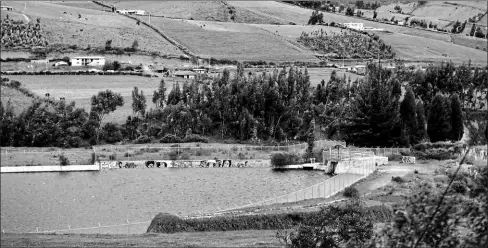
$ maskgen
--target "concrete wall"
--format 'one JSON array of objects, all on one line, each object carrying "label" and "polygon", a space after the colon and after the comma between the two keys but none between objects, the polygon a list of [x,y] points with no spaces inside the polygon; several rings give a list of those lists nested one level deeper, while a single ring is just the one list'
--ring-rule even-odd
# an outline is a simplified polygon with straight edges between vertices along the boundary
[{"label": "concrete wall", "polygon": [[377,156],[372,156],[374,157],[357,158],[353,158],[348,161],[342,161],[338,162],[334,169],[334,174],[352,173],[365,174],[365,170],[371,170],[375,168],[376,166],[389,163],[388,162],[388,158],[387,157]]},{"label": "concrete wall", "polygon": [[95,165],[71,165],[63,166],[59,165],[53,166],[27,166],[5,167],[0,167],[0,173],[10,173],[33,172],[54,172],[77,171],[99,171],[101,167],[97,164]]},{"label": "concrete wall", "polygon": [[[160,166],[159,168],[193,168],[224,167],[269,167],[271,161],[267,160],[242,160],[233,159],[229,160],[174,160],[176,161],[168,160],[128,160],[106,161],[101,161],[96,165],[100,164],[101,169],[114,169],[125,168],[126,164],[133,164],[133,167],[128,168],[146,168],[146,162],[154,163],[154,166],[151,165],[150,167],[157,167],[157,163],[159,162]],[[221,161],[230,161],[230,163],[224,163]]]}]

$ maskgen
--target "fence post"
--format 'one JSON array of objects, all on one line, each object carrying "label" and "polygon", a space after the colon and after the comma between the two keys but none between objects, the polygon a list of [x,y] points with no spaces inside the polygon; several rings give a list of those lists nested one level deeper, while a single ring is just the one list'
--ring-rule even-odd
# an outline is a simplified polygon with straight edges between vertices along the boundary
[{"label": "fence post", "polygon": [[130,234],[130,224],[128,219],[127,218],[128,230],[128,234]]},{"label": "fence post", "polygon": [[98,223],[99,227],[99,235],[101,232],[101,225],[102,224]]},{"label": "fence post", "polygon": [[39,233],[39,229],[40,228],[36,227],[36,232]]}]

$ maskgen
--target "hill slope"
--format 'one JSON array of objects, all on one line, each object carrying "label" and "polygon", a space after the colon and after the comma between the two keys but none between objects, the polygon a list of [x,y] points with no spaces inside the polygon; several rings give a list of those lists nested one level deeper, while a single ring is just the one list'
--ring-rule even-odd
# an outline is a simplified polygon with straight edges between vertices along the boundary
[{"label": "hill slope", "polygon": [[225,1],[104,1],[105,4],[111,5],[115,5],[117,9],[141,9],[150,12],[152,15],[173,18],[193,20],[212,21],[247,23],[255,23],[260,24],[264,23],[279,24],[286,24],[275,18],[256,13],[243,8],[236,7],[226,3]]},{"label": "hill slope", "polygon": [[4,4],[12,7],[18,11],[25,13],[34,19],[40,18],[42,28],[50,44],[60,43],[74,45],[84,48],[88,45],[95,46],[104,46],[107,40],[112,40],[112,47],[130,47],[134,40],[138,40],[139,44],[139,49],[143,50],[159,52],[163,54],[179,55],[183,54],[179,49],[162,38],[152,30],[142,25],[137,25],[135,21],[114,13],[91,9],[68,6],[59,4],[46,2],[28,2],[26,10],[24,12],[24,3],[15,1],[5,2],[2,1],[2,5]]}]

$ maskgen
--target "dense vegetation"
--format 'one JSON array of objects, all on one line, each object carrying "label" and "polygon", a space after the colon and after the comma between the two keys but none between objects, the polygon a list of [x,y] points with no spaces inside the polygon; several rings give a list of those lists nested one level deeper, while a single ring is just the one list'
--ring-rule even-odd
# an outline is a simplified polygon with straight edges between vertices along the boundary
[{"label": "dense vegetation", "polygon": [[[255,230],[278,229],[287,229],[299,224],[315,223],[318,218],[334,218],[336,211],[343,211],[341,206],[332,206],[317,212],[307,212],[287,213],[263,215],[235,216],[227,216],[198,219],[182,219],[174,215],[161,213],[155,216],[146,232],[165,233],[186,232],[209,231],[223,231],[244,230],[257,229]],[[369,223],[389,220],[392,215],[391,210],[384,206],[375,206],[367,208],[361,208],[363,216],[368,219]],[[352,207],[347,206],[345,211],[355,210],[357,205],[352,203]]]},{"label": "dense vegetation", "polygon": [[335,53],[337,58],[379,58],[392,58],[396,55],[391,51],[391,46],[387,46],[383,41],[376,36],[369,36],[350,31],[346,31],[340,34],[329,34],[322,29],[308,33],[303,32],[298,40],[301,43],[312,50],[322,53]]},{"label": "dense vegetation", "polygon": [[9,19],[7,14],[7,18],[2,18],[0,23],[1,35],[1,46],[6,48],[21,47],[43,46],[47,46],[48,43],[44,36],[40,24],[40,19],[38,18],[36,23],[31,22],[26,24],[22,21],[16,21]]}]

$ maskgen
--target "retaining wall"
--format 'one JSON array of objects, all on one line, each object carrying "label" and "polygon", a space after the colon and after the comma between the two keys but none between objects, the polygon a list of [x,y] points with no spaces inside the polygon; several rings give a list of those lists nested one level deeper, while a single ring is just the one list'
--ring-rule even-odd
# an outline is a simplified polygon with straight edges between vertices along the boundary
[{"label": "retaining wall", "polygon": [[[333,170],[333,173],[338,174],[349,173],[353,173],[366,174],[360,170],[368,167],[369,166],[374,166],[383,165],[388,163],[388,159],[387,157],[379,156],[371,156],[373,157],[356,158],[352,158],[349,160],[336,162],[338,163],[334,165],[334,163],[329,163],[330,166],[334,166]],[[331,169],[327,170],[331,172]]]},{"label": "retaining wall", "polygon": [[243,160],[226,159],[222,160],[131,160],[103,161],[98,162],[97,165],[100,165],[100,169],[108,169],[131,168],[142,168],[146,167],[167,168],[210,168],[221,167],[225,168],[234,167],[267,167],[271,164],[269,160]]},{"label": "retaining wall", "polygon": [[53,166],[27,166],[5,167],[0,167],[0,173],[11,173],[34,172],[55,172],[78,171],[99,171],[100,169],[100,165],[96,164],[94,165],[71,165],[63,166],[59,165]]}]

